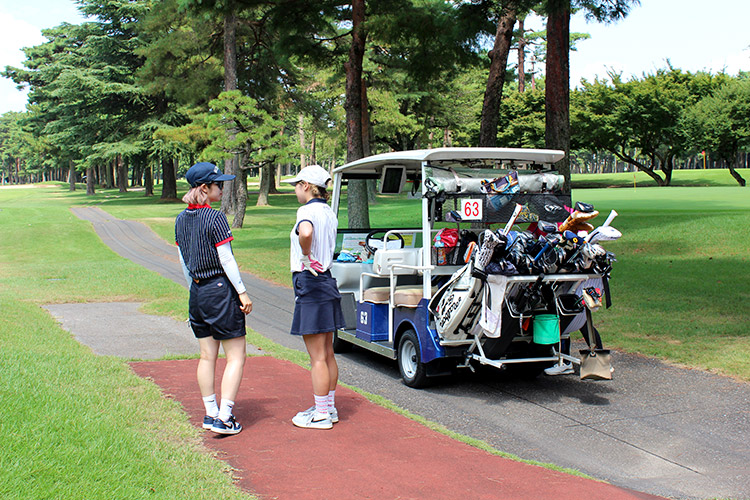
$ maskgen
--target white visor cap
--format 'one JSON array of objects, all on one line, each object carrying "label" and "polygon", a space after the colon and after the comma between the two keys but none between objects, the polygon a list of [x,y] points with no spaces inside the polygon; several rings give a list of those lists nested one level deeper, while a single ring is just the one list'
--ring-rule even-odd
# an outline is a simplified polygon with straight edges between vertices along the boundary
[{"label": "white visor cap", "polygon": [[310,184],[325,188],[331,179],[330,175],[325,169],[318,165],[311,165],[302,169],[294,178],[282,181],[288,183],[295,184],[301,181],[304,181]]}]

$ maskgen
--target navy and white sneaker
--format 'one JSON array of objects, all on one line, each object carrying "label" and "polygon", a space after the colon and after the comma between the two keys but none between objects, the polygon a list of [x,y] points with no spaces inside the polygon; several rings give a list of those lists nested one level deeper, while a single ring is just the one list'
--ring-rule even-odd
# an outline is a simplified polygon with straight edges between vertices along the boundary
[{"label": "navy and white sneaker", "polygon": [[211,430],[216,433],[226,435],[231,435],[238,434],[242,430],[242,426],[236,421],[233,415],[225,422],[218,418],[215,418]]},{"label": "navy and white sneaker", "polygon": [[210,429],[212,428],[215,421],[219,419],[216,417],[212,417],[208,415],[205,415],[203,419],[203,423],[202,425],[203,429]]},{"label": "navy and white sneaker", "polygon": [[[340,421],[339,420],[337,409],[334,407],[332,410],[329,406],[329,415],[332,423],[336,423]],[[314,413],[316,408],[315,404],[306,410],[298,413],[297,416],[301,418],[307,415],[310,415]]]}]

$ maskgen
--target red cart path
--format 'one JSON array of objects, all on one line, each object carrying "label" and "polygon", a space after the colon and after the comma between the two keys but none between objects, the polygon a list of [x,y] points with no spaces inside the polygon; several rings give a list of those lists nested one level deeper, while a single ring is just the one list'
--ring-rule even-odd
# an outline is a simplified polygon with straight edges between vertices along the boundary
[{"label": "red cart path", "polygon": [[[206,430],[203,443],[236,469],[240,487],[265,499],[451,499],[603,499],[609,500],[659,498],[653,496],[499,457],[452,439],[369,401],[361,395],[342,387],[335,392],[340,421],[332,430],[310,430],[293,427],[290,417],[311,405],[312,399],[309,371],[289,362],[269,357],[249,357],[234,414],[245,428],[239,435],[223,437]],[[204,413],[195,378],[197,359],[131,363],[133,369],[139,376],[151,378],[165,394],[181,402],[192,423],[200,427]],[[220,360],[218,373],[223,369],[224,360]]]}]

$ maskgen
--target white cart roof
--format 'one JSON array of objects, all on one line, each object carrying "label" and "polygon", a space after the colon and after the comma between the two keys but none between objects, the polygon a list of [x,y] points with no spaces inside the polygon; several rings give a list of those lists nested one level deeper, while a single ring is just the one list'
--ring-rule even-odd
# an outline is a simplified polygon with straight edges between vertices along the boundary
[{"label": "white cart roof", "polygon": [[440,162],[453,162],[457,164],[468,162],[484,160],[502,162],[513,162],[519,165],[534,163],[539,164],[552,164],[564,158],[564,152],[559,150],[508,148],[437,148],[431,149],[404,151],[384,153],[360,159],[334,169],[332,173],[337,174],[344,172],[370,173],[377,172],[385,165],[403,165],[410,171],[419,171],[423,161]]}]

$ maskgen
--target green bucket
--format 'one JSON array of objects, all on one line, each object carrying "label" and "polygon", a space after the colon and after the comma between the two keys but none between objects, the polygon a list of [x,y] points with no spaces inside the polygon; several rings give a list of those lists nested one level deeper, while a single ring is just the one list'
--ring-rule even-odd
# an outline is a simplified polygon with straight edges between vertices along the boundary
[{"label": "green bucket", "polygon": [[546,314],[535,315],[533,319],[533,342],[537,344],[554,344],[559,342],[560,338],[559,317],[556,315]]}]

